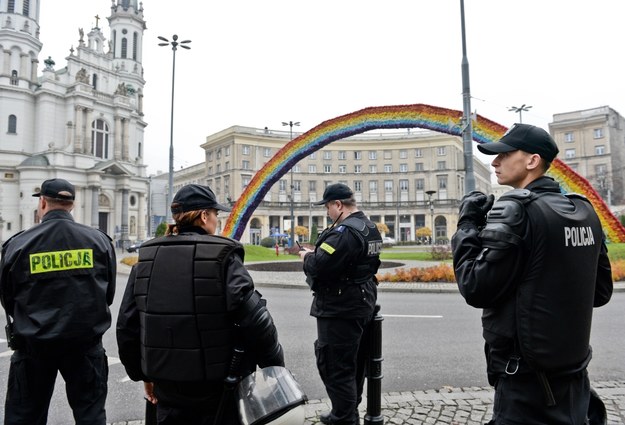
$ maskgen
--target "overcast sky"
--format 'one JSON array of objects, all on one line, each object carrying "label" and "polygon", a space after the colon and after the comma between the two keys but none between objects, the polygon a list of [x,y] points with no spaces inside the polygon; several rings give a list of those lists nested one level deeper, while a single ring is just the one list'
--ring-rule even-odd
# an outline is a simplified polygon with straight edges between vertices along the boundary
[{"label": "overcast sky", "polygon": [[[226,0],[185,1],[143,0],[147,29],[144,34],[145,119],[148,124],[145,136],[145,158],[149,173],[168,169],[172,65],[171,47],[158,47],[158,35],[192,40],[191,50],[179,49],[176,54],[176,85],[174,129],[175,169],[203,162],[203,150],[199,147],[207,136],[234,125],[289,130],[280,123],[289,120],[302,122],[296,130],[305,131],[328,119],[371,106],[423,103],[454,109],[463,109],[461,70],[462,51],[460,0],[312,0]],[[473,111],[506,126],[519,121],[519,115],[507,110],[512,106],[532,105],[522,121],[547,128],[553,114],[608,105],[625,115],[625,77],[623,57],[625,2],[619,0],[572,1],[568,0],[465,0],[465,23]],[[87,34],[95,24],[94,16],[109,17],[111,0],[42,0],[40,23],[43,46],[40,62],[52,55],[58,70],[64,66],[70,47],[78,44],[80,26]],[[99,21],[106,37],[111,38],[106,20]]]}]

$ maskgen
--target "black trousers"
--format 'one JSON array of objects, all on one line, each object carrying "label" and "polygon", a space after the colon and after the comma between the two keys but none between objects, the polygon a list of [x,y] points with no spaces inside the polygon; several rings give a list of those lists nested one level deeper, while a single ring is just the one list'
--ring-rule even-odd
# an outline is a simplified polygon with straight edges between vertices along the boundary
[{"label": "black trousers", "polygon": [[79,350],[25,350],[19,349],[12,354],[8,380],[8,386],[5,405],[5,425],[46,425],[49,406],[53,392],[57,373],[60,372],[66,384],[67,397],[77,425],[106,425],[105,403],[107,394],[108,366],[106,354],[101,342],[93,346]]},{"label": "black trousers", "polygon": [[332,404],[330,420],[336,424],[359,424],[358,406],[361,402],[365,375],[366,360],[370,337],[370,324],[372,317],[350,319],[317,317],[318,340],[314,344],[318,370]]},{"label": "black trousers", "polygon": [[495,393],[493,417],[489,424],[498,425],[581,425],[585,424],[590,398],[590,384],[586,370],[573,375],[554,378],[549,378],[549,383],[556,402],[556,406],[547,406],[543,389],[536,375],[507,375],[498,379],[495,386]]}]

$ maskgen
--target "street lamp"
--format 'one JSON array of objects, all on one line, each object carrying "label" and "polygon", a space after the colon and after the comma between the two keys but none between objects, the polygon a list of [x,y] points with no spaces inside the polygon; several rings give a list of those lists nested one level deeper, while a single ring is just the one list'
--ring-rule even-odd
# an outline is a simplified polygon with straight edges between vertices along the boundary
[{"label": "street lamp", "polygon": [[[293,167],[291,167],[290,174],[290,187],[291,191],[290,200],[291,229],[291,233],[289,243],[289,247],[293,247],[295,235],[294,214],[294,196],[293,173]],[[288,121],[290,122],[282,122],[282,126],[290,126],[290,140],[294,139],[293,138],[293,126],[299,126],[301,122]]]},{"label": "street lamp", "polygon": [[469,74],[469,64],[467,54],[465,30],[464,7],[464,0],[460,0],[461,14],[462,55],[461,67],[462,79],[463,113],[463,125],[462,130],[463,150],[463,154],[465,170],[465,194],[475,190],[475,180],[473,167],[472,140],[473,131],[472,126],[470,85]]},{"label": "street lamp", "polygon": [[432,199],[432,195],[436,193],[437,192],[433,190],[429,190],[425,192],[428,196],[428,199],[430,211],[431,218],[432,234],[432,243],[434,246],[435,242],[435,233],[434,212],[434,208]]},{"label": "street lamp", "polygon": [[159,40],[164,41],[158,45],[161,46],[167,46],[171,45],[173,54],[172,77],[171,111],[170,141],[169,158],[169,173],[168,180],[169,188],[166,209],[166,220],[171,223],[171,211],[170,207],[173,200],[173,176],[174,172],[173,165],[174,152],[173,143],[174,115],[174,104],[175,82],[175,64],[177,47],[179,46],[185,49],[190,49],[190,46],[186,45],[192,41],[190,40],[186,40],[178,42],[178,36],[173,34],[172,41],[169,41],[166,37],[158,36]]},{"label": "street lamp", "polygon": [[522,123],[522,111],[529,111],[530,108],[532,108],[532,106],[528,106],[524,104],[523,104],[519,107],[513,106],[509,107],[508,111],[512,111],[516,113],[519,113],[519,122]]}]

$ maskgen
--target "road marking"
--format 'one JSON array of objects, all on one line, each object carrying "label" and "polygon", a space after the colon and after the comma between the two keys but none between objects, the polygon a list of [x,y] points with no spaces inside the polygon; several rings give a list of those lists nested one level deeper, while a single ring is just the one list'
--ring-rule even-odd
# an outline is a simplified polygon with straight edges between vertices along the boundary
[{"label": "road marking", "polygon": [[116,357],[109,357],[107,356],[109,366],[121,363],[120,359]]},{"label": "road marking", "polygon": [[123,383],[131,381],[131,379],[126,375],[125,377],[118,381],[121,383]]},{"label": "road marking", "polygon": [[441,315],[402,315],[386,314],[381,315],[384,317],[409,318],[443,318],[443,316]]}]

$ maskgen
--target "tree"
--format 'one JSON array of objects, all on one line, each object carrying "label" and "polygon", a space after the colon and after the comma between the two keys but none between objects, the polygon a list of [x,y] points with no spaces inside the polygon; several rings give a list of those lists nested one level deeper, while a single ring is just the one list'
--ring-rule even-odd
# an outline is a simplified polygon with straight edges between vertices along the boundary
[{"label": "tree", "polygon": [[155,236],[158,237],[164,236],[167,228],[167,224],[165,222],[161,222],[157,227],[155,232]]},{"label": "tree", "polygon": [[385,234],[389,232],[389,229],[387,225],[383,223],[375,223],[377,228],[379,232]]},{"label": "tree", "polygon": [[310,240],[309,240],[311,244],[316,244],[318,236],[318,228],[316,223],[313,223],[312,226],[311,231]]}]

